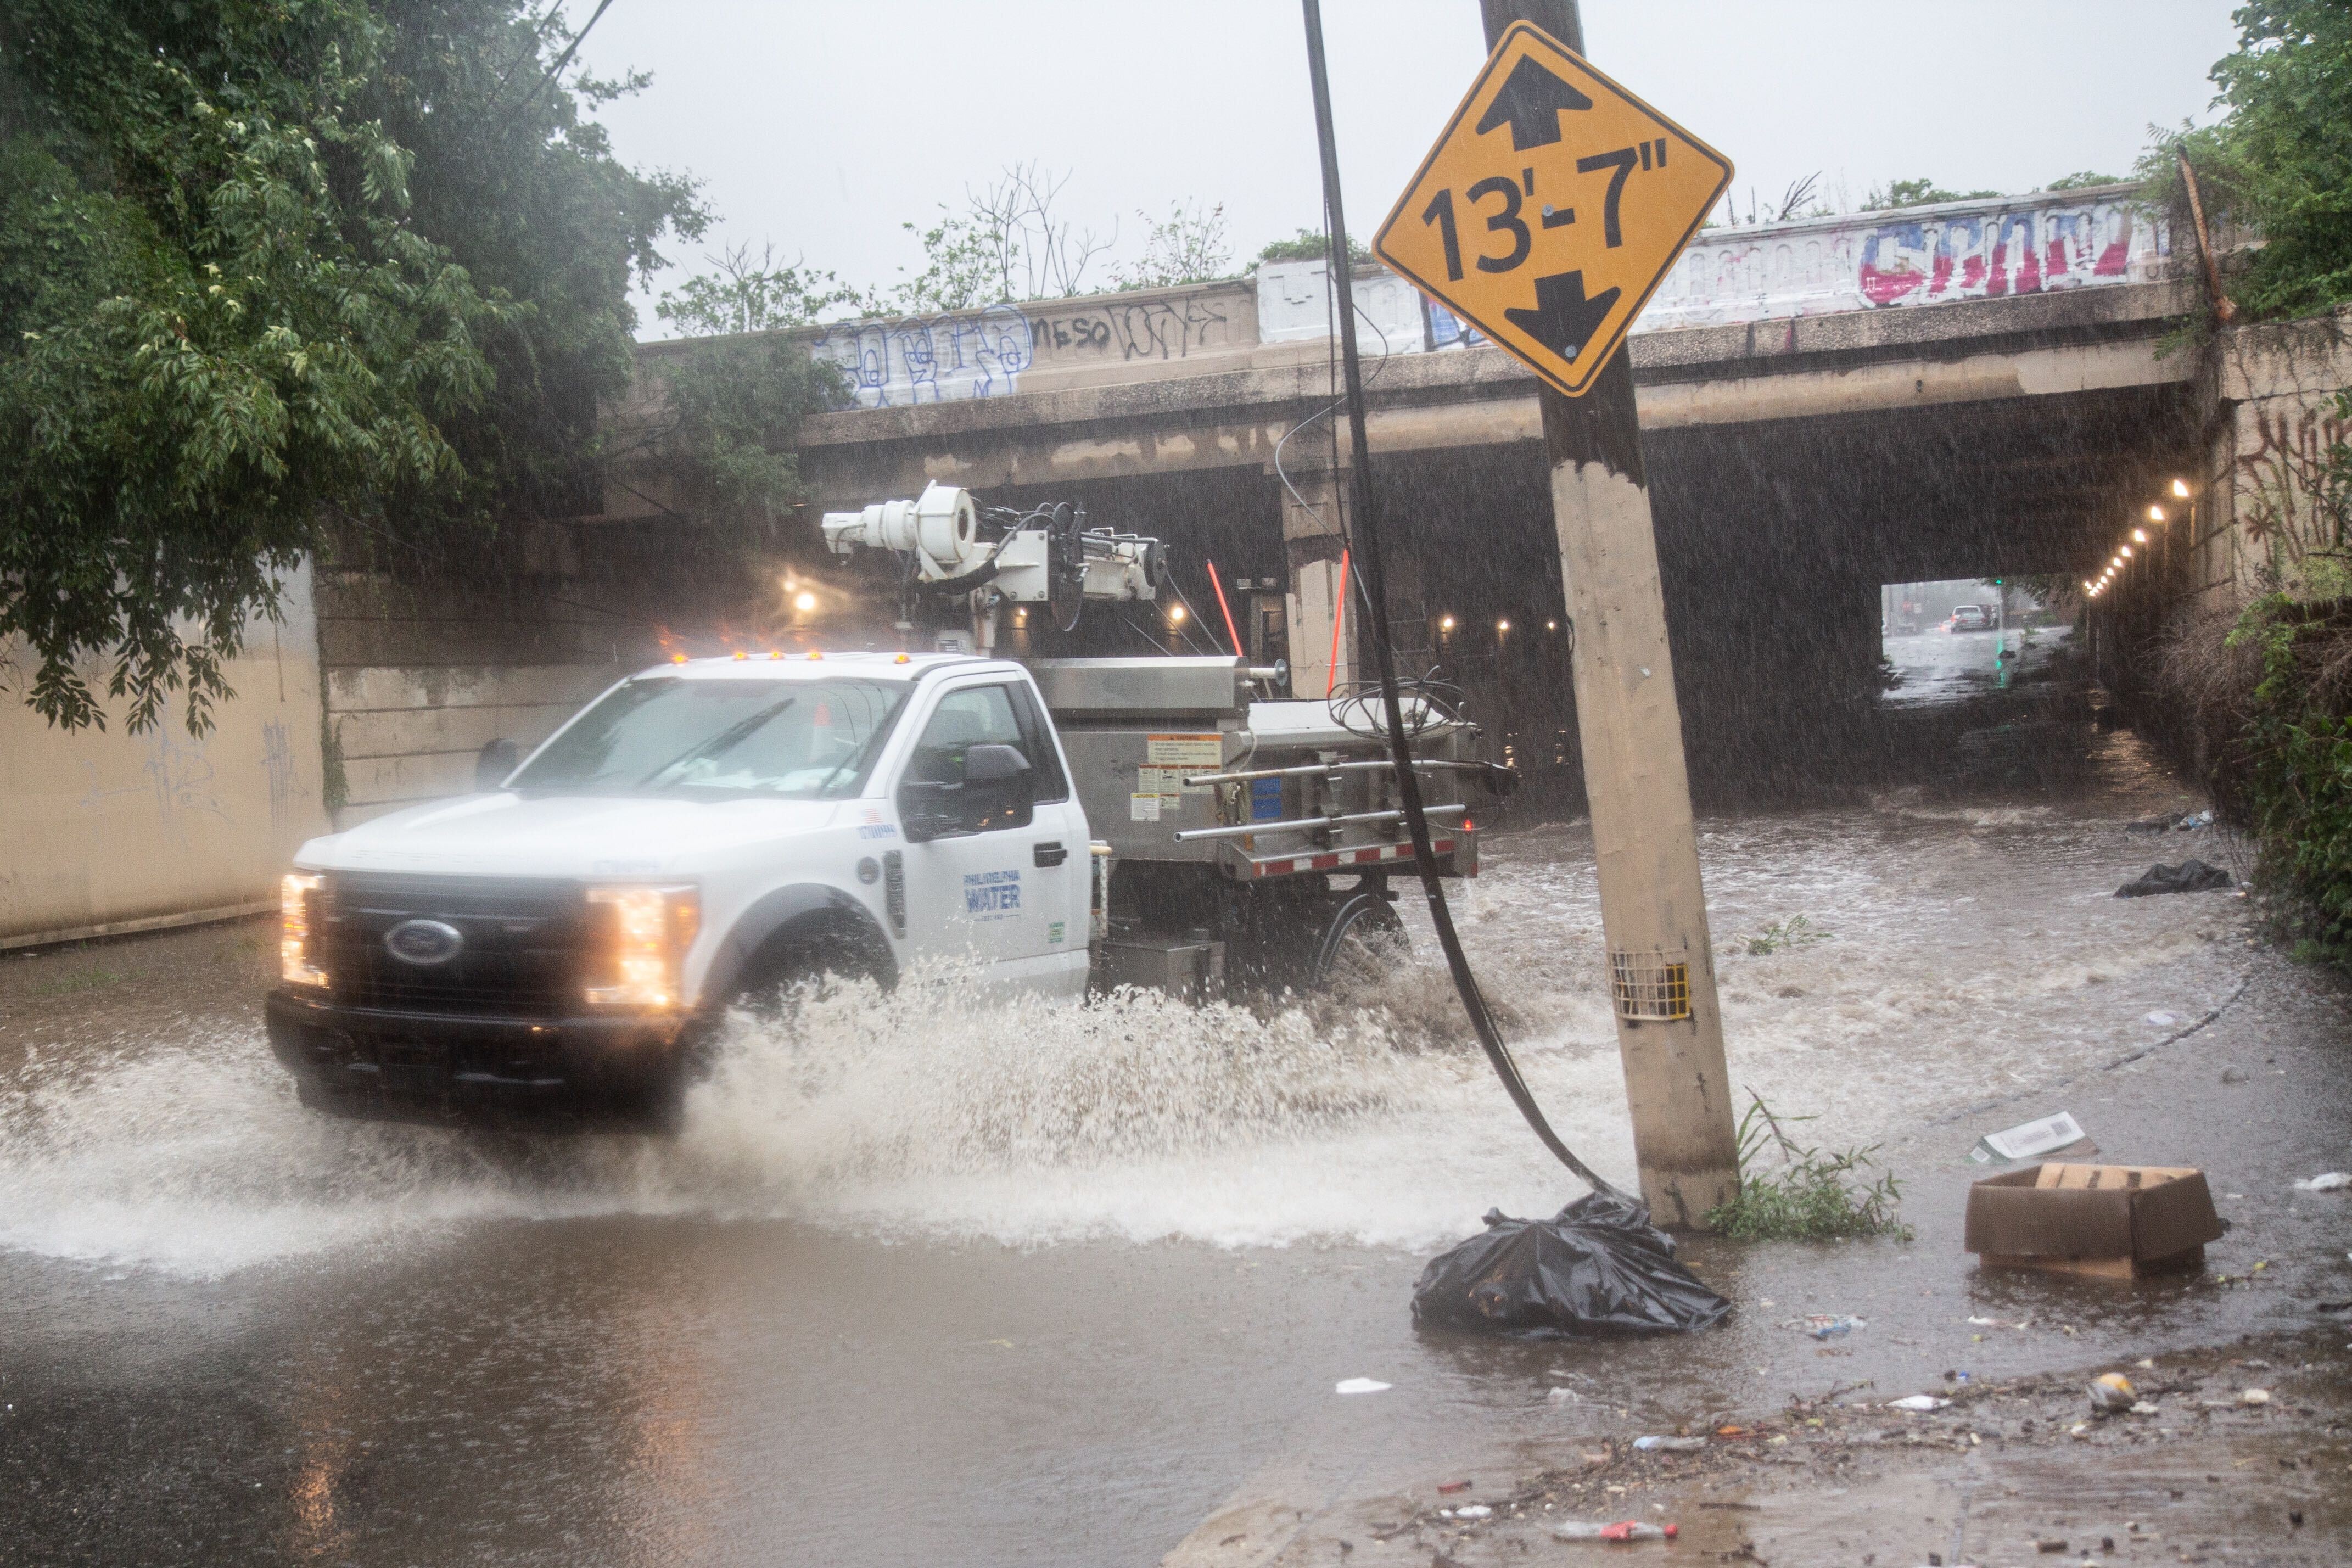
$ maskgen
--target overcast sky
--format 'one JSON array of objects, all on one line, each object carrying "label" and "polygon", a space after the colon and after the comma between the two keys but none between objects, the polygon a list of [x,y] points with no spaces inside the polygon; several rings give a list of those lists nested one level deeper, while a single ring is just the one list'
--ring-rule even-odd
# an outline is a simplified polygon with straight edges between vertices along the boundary
[{"label": "overcast sky", "polygon": [[[1062,198],[1071,214],[1134,248],[1143,220],[1180,199],[1223,204],[1237,258],[1318,219],[1319,187],[1299,7],[1289,0],[614,0],[582,52],[598,74],[650,70],[651,87],[604,111],[624,161],[696,174],[719,222],[703,245],[670,247],[688,269],[719,244],[765,242],[859,283],[889,284],[919,258],[904,229],[1013,162],[1035,160],[1072,174]],[[1742,212],[1817,170],[1828,200],[1852,207],[1885,179],[1925,176],[1950,188],[2025,191],[2080,169],[2126,174],[2152,123],[2211,119],[2209,66],[2231,47],[2231,0],[1987,0],[1898,5],[1883,0],[1583,0],[1585,36],[1592,61],[1733,159]],[[1475,0],[1324,0],[1327,35],[1349,226],[1369,237],[1465,89],[1484,54]],[[566,0],[576,22],[593,0]]]}]

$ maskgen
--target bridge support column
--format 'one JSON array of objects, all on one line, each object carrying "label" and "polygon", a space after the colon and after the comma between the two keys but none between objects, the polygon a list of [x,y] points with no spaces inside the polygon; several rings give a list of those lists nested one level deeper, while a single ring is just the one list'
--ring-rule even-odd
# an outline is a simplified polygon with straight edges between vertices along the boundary
[{"label": "bridge support column", "polygon": [[[1360,679],[1355,618],[1341,612],[1347,598],[1340,573],[1344,544],[1338,529],[1346,473],[1327,464],[1307,474],[1292,473],[1281,494],[1283,531],[1287,575],[1286,608],[1292,693],[1299,698],[1319,698],[1333,687]],[[1339,627],[1335,663],[1335,617]]]}]

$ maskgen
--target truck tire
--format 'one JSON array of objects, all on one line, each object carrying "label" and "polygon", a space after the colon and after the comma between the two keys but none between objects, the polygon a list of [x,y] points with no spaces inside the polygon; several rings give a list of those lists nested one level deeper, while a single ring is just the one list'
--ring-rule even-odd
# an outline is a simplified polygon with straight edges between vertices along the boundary
[{"label": "truck tire", "polygon": [[346,1119],[363,1119],[348,1097],[337,1093],[308,1073],[297,1073],[296,1079],[298,1102],[305,1109]]},{"label": "truck tire", "polygon": [[829,975],[845,980],[884,979],[854,932],[803,929],[779,933],[747,964],[730,993],[728,1007],[744,1009],[766,1020],[787,1016],[793,1010],[792,996],[796,987]]},{"label": "truck tire", "polygon": [[1375,983],[1409,948],[1402,922],[1388,900],[1371,891],[1357,891],[1340,899],[1318,942],[1308,979],[1313,989],[1329,991],[1350,985]]},{"label": "truck tire", "polygon": [[655,1138],[674,1139],[684,1131],[686,1097],[694,1076],[682,1062],[677,1070],[664,1076],[659,1081],[633,1096],[618,1108],[620,1123],[626,1130]]}]

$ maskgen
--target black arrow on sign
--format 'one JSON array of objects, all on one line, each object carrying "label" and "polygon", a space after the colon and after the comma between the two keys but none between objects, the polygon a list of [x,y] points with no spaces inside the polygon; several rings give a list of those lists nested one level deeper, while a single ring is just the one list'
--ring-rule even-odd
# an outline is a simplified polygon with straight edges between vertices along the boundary
[{"label": "black arrow on sign", "polygon": [[1522,57],[1474,130],[1482,135],[1508,121],[1515,152],[1559,142],[1561,137],[1558,115],[1561,111],[1591,110],[1592,100],[1530,56]]},{"label": "black arrow on sign", "polygon": [[1613,285],[1588,300],[1580,269],[1538,278],[1535,281],[1537,302],[1535,309],[1507,308],[1504,313],[1510,323],[1533,337],[1564,359],[1573,360],[1580,354],[1618,300],[1621,290]]}]

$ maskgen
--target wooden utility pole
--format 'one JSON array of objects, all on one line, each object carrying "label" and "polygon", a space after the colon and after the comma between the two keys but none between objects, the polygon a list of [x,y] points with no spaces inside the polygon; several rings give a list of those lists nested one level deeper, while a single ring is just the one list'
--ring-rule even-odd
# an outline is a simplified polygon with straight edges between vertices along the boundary
[{"label": "wooden utility pole", "polygon": [[[1540,405],[1572,643],[1572,680],[1594,836],[1613,1005],[1633,1128],[1642,1195],[1661,1225],[1700,1229],[1705,1214],[1738,1192],[1738,1149],[1679,712],[1628,348],[1620,348],[1581,398],[1540,386]],[[1480,0],[1490,50],[1514,21],[1529,21],[1580,55],[1584,48],[1577,0]]]}]

